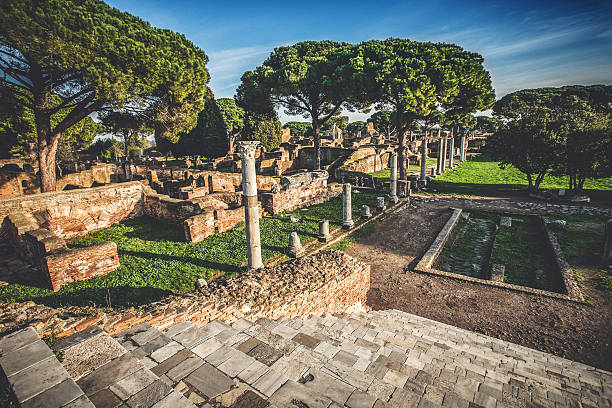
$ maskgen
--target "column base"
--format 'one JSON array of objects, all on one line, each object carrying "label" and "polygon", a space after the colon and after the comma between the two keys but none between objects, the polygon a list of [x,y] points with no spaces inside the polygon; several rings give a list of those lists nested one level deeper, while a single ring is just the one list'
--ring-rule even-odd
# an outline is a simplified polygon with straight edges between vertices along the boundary
[{"label": "column base", "polygon": [[399,200],[399,198],[395,195],[390,195],[389,198],[392,203],[397,203]]},{"label": "column base", "polygon": [[305,251],[303,247],[302,248],[296,249],[287,249],[287,251],[286,252],[289,257],[294,258],[301,256]]},{"label": "column base", "polygon": [[345,229],[349,229],[354,226],[354,221],[350,220],[351,221],[344,221],[342,225],[342,228]]},{"label": "column base", "polygon": [[323,236],[321,235],[317,237],[318,241],[321,242],[325,243],[331,240],[331,235],[329,235]]}]

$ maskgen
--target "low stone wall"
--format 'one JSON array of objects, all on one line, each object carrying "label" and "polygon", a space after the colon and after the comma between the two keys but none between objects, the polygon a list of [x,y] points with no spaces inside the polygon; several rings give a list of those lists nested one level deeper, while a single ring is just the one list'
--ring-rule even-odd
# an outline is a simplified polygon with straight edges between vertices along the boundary
[{"label": "low stone wall", "polygon": [[337,183],[332,183],[327,186],[327,179],[316,181],[315,183],[304,185],[294,188],[281,191],[277,193],[265,193],[261,194],[261,204],[265,210],[272,214],[276,214],[285,211],[290,211],[299,208],[321,203],[339,195],[342,193],[342,185]]},{"label": "low stone wall", "polygon": [[189,321],[196,325],[202,325],[216,319],[230,323],[240,318],[254,321],[260,318],[277,319],[281,317],[291,317],[343,313],[357,303],[365,304],[370,284],[370,267],[339,251],[324,251],[274,266],[246,272],[227,280],[213,281],[208,287],[201,290],[173,296],[146,306],[147,312],[131,310],[105,312],[101,309],[70,307],[55,309],[29,302],[0,305],[0,321],[7,323],[0,327],[0,333],[31,325],[42,335],[54,332],[59,338],[96,324],[112,334],[143,322],[162,328],[180,321]]},{"label": "low stone wall", "polygon": [[[46,193],[0,200],[0,220],[4,220],[11,213],[21,213],[32,217],[38,228],[45,228],[62,238],[69,238],[86,234],[91,231],[108,227],[127,218],[137,217],[144,214],[143,197],[143,185],[138,181],[91,188]],[[3,222],[0,232],[0,238],[6,237],[7,231]]]},{"label": "low stone wall", "polygon": [[198,205],[190,201],[175,199],[168,196],[145,190],[143,199],[144,203],[144,213],[149,216],[156,219],[163,220],[170,223],[182,225],[185,219],[201,213],[202,211]]},{"label": "low stone wall", "polygon": [[461,215],[462,211],[461,209],[452,209],[453,211],[449,219],[445,224],[440,232],[428,250],[423,256],[417,265],[417,269],[427,269],[431,268],[451,234]]},{"label": "low stone wall", "polygon": [[64,284],[76,281],[80,281],[107,274],[119,267],[119,261],[116,244],[113,242],[106,242],[101,244],[88,247],[56,252],[45,257],[44,264],[44,269],[49,279],[52,289],[57,292]]},{"label": "low stone wall", "polygon": [[335,176],[337,180],[345,176],[351,176],[357,173],[361,173],[366,174],[378,171],[389,167],[389,160],[391,153],[390,151],[380,151],[380,149],[370,148],[364,148],[352,153],[343,164],[335,170]]},{"label": "low stone wall", "polygon": [[547,239],[547,243],[552,252],[555,263],[559,270],[565,291],[570,297],[584,301],[583,295],[575,279],[573,270],[564,257],[562,250],[554,233],[547,225],[548,221],[547,217],[540,217],[545,234]]}]

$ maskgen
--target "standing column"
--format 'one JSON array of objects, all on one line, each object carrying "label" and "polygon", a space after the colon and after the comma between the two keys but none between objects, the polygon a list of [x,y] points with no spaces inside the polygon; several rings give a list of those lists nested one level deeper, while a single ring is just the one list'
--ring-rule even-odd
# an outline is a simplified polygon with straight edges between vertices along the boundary
[{"label": "standing column", "polygon": [[460,162],[464,162],[465,160],[465,146],[466,138],[465,134],[462,134],[461,138],[460,149],[461,149],[460,156]]},{"label": "standing column", "polygon": [[397,191],[397,154],[393,153],[390,158],[390,193],[389,195],[391,202],[395,203],[398,202]]},{"label": "standing column", "polygon": [[449,157],[449,168],[453,168],[454,166],[454,132],[455,131],[451,130],[450,142]]},{"label": "standing column", "polygon": [[346,182],[343,186],[343,225],[342,223],[343,228],[347,229],[351,228],[354,224],[352,217],[352,213],[351,190],[351,184]]},{"label": "standing column", "polygon": [[441,173],[441,163],[443,159],[443,142],[441,136],[441,131],[442,130],[438,129],[438,154],[436,166],[436,175],[440,175]]},{"label": "standing column", "polygon": [[443,140],[443,150],[441,166],[441,172],[444,173],[446,169],[446,160],[447,152],[448,138],[445,132]]},{"label": "standing column", "polygon": [[427,156],[427,132],[425,132],[425,133],[422,144],[421,161],[421,168],[420,181],[423,186],[427,185],[426,184],[426,176],[427,160],[426,162]]},{"label": "standing column", "polygon": [[259,225],[259,212],[257,196],[257,187],[255,165],[255,152],[259,143],[258,141],[241,141],[238,146],[242,162],[242,180],[245,208],[245,217],[247,244],[248,266],[251,269],[260,269],[263,265],[261,254],[260,230]]}]

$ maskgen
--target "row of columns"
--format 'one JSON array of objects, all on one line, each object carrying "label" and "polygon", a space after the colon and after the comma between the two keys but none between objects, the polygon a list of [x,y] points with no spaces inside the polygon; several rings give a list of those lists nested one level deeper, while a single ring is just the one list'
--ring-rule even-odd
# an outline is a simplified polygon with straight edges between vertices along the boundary
[{"label": "row of columns", "polygon": [[[259,141],[240,141],[238,147],[242,162],[242,182],[244,198],[248,264],[249,268],[257,269],[263,266],[261,254],[261,242],[259,224],[259,207],[257,197],[257,186],[255,164],[255,154]],[[440,174],[445,171],[447,149],[450,157],[449,164],[453,168],[453,159],[454,139],[451,132],[450,143],[450,149],[448,149],[449,137],[440,138],[438,161],[436,168],[436,174]],[[351,228],[354,224],[352,217],[351,185],[346,182],[343,186],[343,228]],[[392,203],[397,203],[399,199],[397,193],[397,154],[393,153],[390,158],[390,191],[389,198]],[[424,185],[426,179],[427,137],[425,137],[422,144],[421,157],[421,169],[420,179]],[[329,226],[327,221],[322,221],[319,226],[320,232],[320,239],[327,239],[329,232]],[[290,248],[299,246],[299,238],[296,233],[292,233],[290,240]],[[465,136],[461,138],[461,161],[465,160]],[[364,209],[364,214],[369,214],[369,208]],[[384,198],[381,206],[384,208]],[[439,131],[439,139],[442,132]]]}]

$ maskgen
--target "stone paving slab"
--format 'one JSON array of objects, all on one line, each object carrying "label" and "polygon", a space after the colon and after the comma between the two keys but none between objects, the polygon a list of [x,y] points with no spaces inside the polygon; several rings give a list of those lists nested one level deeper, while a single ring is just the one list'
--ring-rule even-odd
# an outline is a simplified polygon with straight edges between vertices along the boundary
[{"label": "stone paving slab", "polygon": [[[586,365],[395,310],[347,315],[272,320],[260,319],[256,324],[241,319],[230,326],[214,321],[199,328],[184,322],[170,327],[163,333],[146,325],[139,325],[137,330],[128,330],[115,337],[130,351],[112,360],[79,380],[78,384],[97,404],[108,405],[175,407],[266,407],[352,407],[382,408],[393,407],[488,407],[497,408],[518,406],[571,407],[612,407],[612,374]],[[12,339],[0,339],[0,343],[16,349],[27,360],[27,350],[38,350],[30,333],[22,332],[26,345],[19,345]],[[99,336],[94,330],[92,335],[83,335],[75,347]],[[63,380],[41,391],[51,393]],[[10,352],[0,359],[9,362]]]}]

